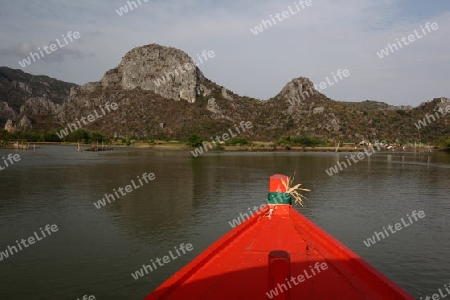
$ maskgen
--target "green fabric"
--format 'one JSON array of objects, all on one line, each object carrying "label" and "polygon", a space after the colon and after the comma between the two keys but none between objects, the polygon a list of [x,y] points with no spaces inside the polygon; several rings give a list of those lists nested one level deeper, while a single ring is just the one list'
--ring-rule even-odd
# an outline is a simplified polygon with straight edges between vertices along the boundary
[{"label": "green fabric", "polygon": [[281,192],[270,192],[272,193],[268,193],[268,201],[267,199],[268,204],[292,204],[292,198],[290,194],[289,193]]}]

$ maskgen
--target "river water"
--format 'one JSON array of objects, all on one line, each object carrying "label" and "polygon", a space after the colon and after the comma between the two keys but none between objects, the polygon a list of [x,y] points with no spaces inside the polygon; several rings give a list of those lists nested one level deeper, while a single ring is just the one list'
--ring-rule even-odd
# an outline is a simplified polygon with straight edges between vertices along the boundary
[{"label": "river water", "polygon": [[[42,239],[0,261],[0,299],[68,300],[93,295],[98,299],[141,299],[196,256],[209,245],[231,229],[229,222],[256,205],[264,203],[267,197],[269,177],[276,173],[294,175],[305,187],[311,189],[305,207],[297,209],[417,298],[435,293],[450,282],[450,220],[450,154],[436,152],[429,155],[417,153],[376,153],[332,176],[327,175],[326,170],[349,153],[211,153],[195,158],[186,151],[167,152],[121,148],[109,153],[76,152],[75,147],[59,146],[43,146],[35,150],[17,152],[0,148],[0,158],[12,153],[19,153],[21,160],[0,171],[0,252],[6,252],[9,246],[17,246],[16,240],[27,239],[37,233]],[[192,250],[137,280],[130,275],[152,260],[163,256],[182,243],[194,245]],[[362,242],[373,236],[374,232],[407,218],[414,211],[424,210],[425,217],[369,247]],[[108,193],[130,184],[145,173],[155,173],[155,179],[141,185],[127,194],[99,209],[92,204]],[[41,232],[47,224],[56,224],[58,230],[43,238]]]}]

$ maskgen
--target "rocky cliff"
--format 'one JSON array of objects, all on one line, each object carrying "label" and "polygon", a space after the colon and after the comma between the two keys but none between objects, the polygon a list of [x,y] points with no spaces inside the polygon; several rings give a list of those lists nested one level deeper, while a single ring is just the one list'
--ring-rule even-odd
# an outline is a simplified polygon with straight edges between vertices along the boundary
[{"label": "rocky cliff", "polygon": [[54,118],[58,113],[62,104],[66,100],[69,95],[70,90],[75,84],[61,81],[45,76],[35,76],[24,72],[20,70],[15,70],[5,67],[0,67],[0,124],[2,129],[7,121],[11,119],[11,124],[21,130],[30,130],[34,126],[39,129],[45,128],[48,129],[57,127],[61,123]]},{"label": "rocky cliff", "polygon": [[80,87],[72,88],[71,95],[76,96],[80,91],[93,91],[96,89],[115,89],[128,90],[141,89],[145,91],[152,91],[164,98],[178,100],[184,100],[193,103],[200,94],[201,85],[205,80],[204,76],[191,58],[185,53],[177,49],[170,47],[165,47],[155,44],[134,48],[124,56],[118,67],[108,71],[99,82],[90,83]]},{"label": "rocky cliff", "polygon": [[[133,136],[140,138],[183,139],[196,132],[206,139],[223,133],[240,121],[252,121],[253,129],[245,132],[243,136],[256,140],[272,140],[288,135],[313,135],[330,139],[356,141],[364,139],[416,140],[417,136],[416,122],[450,102],[447,98],[437,98],[418,107],[398,107],[375,101],[351,102],[341,102],[330,99],[315,89],[313,83],[306,77],[293,78],[274,98],[263,101],[240,96],[206,78],[187,54],[174,48],[153,44],[133,49],[124,56],[117,67],[106,72],[101,80],[78,86],[42,76],[32,76],[21,71],[4,68],[0,68],[0,126],[9,119],[21,129],[65,127],[69,123],[73,123],[112,102],[116,102],[119,108],[82,127],[118,137]],[[429,140],[449,134],[447,115],[442,122],[432,122],[423,129],[422,140]]]}]

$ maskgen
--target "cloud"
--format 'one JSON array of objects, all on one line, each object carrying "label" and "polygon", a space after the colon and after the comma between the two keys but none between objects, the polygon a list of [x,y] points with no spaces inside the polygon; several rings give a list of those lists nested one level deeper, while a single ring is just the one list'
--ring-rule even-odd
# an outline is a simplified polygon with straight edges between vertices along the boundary
[{"label": "cloud", "polygon": [[[418,104],[433,97],[450,96],[450,92],[443,81],[447,77],[445,67],[450,58],[448,50],[450,42],[446,37],[450,32],[450,5],[442,3],[432,8],[418,0],[312,0],[313,5],[256,36],[249,30],[271,15],[281,12],[294,5],[294,0],[278,2],[266,0],[253,1],[173,0],[149,0],[121,17],[115,11],[128,3],[124,0],[83,0],[62,2],[58,0],[15,0],[2,5],[2,17],[5,21],[0,33],[3,45],[15,45],[1,49],[0,64],[17,67],[17,59],[22,59],[50,40],[54,40],[69,31],[79,31],[82,37],[73,44],[46,56],[48,64],[35,64],[27,70],[74,82],[81,83],[100,79],[104,72],[118,65],[122,57],[134,47],[155,43],[178,48],[186,52],[192,57],[204,50],[214,50],[216,58],[201,66],[202,71],[209,78],[239,94],[265,99],[275,96],[291,78],[305,76],[318,83],[338,69],[348,69],[352,76],[326,89],[326,95],[337,100],[358,100],[373,99],[394,104]],[[439,30],[381,60],[375,53],[398,38],[415,30],[428,21],[439,23]]]},{"label": "cloud", "polygon": [[[59,48],[55,51],[49,53],[43,52],[44,56],[40,60],[47,63],[61,63],[67,60],[72,59],[79,59],[95,57],[96,55],[93,53],[88,53],[75,49],[65,48],[69,45],[64,46],[66,47]],[[18,59],[20,60],[25,59],[30,56],[30,53],[39,53],[38,50],[44,46],[39,47],[30,42],[26,42],[22,41],[15,45],[7,48],[0,49],[0,54]],[[51,44],[55,44],[55,41],[51,41],[45,45],[47,46]]]}]

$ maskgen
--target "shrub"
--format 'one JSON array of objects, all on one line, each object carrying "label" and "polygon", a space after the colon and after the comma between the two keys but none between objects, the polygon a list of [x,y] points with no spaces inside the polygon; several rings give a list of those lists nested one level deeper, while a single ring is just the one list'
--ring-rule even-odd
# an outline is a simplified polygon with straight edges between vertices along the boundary
[{"label": "shrub", "polygon": [[282,138],[278,140],[277,144],[285,147],[298,146],[313,147],[323,145],[327,145],[327,142],[318,137],[310,136],[288,136],[286,137],[282,137]]},{"label": "shrub", "polygon": [[202,146],[203,140],[199,135],[195,134],[192,134],[188,139],[188,145],[195,148]]}]

